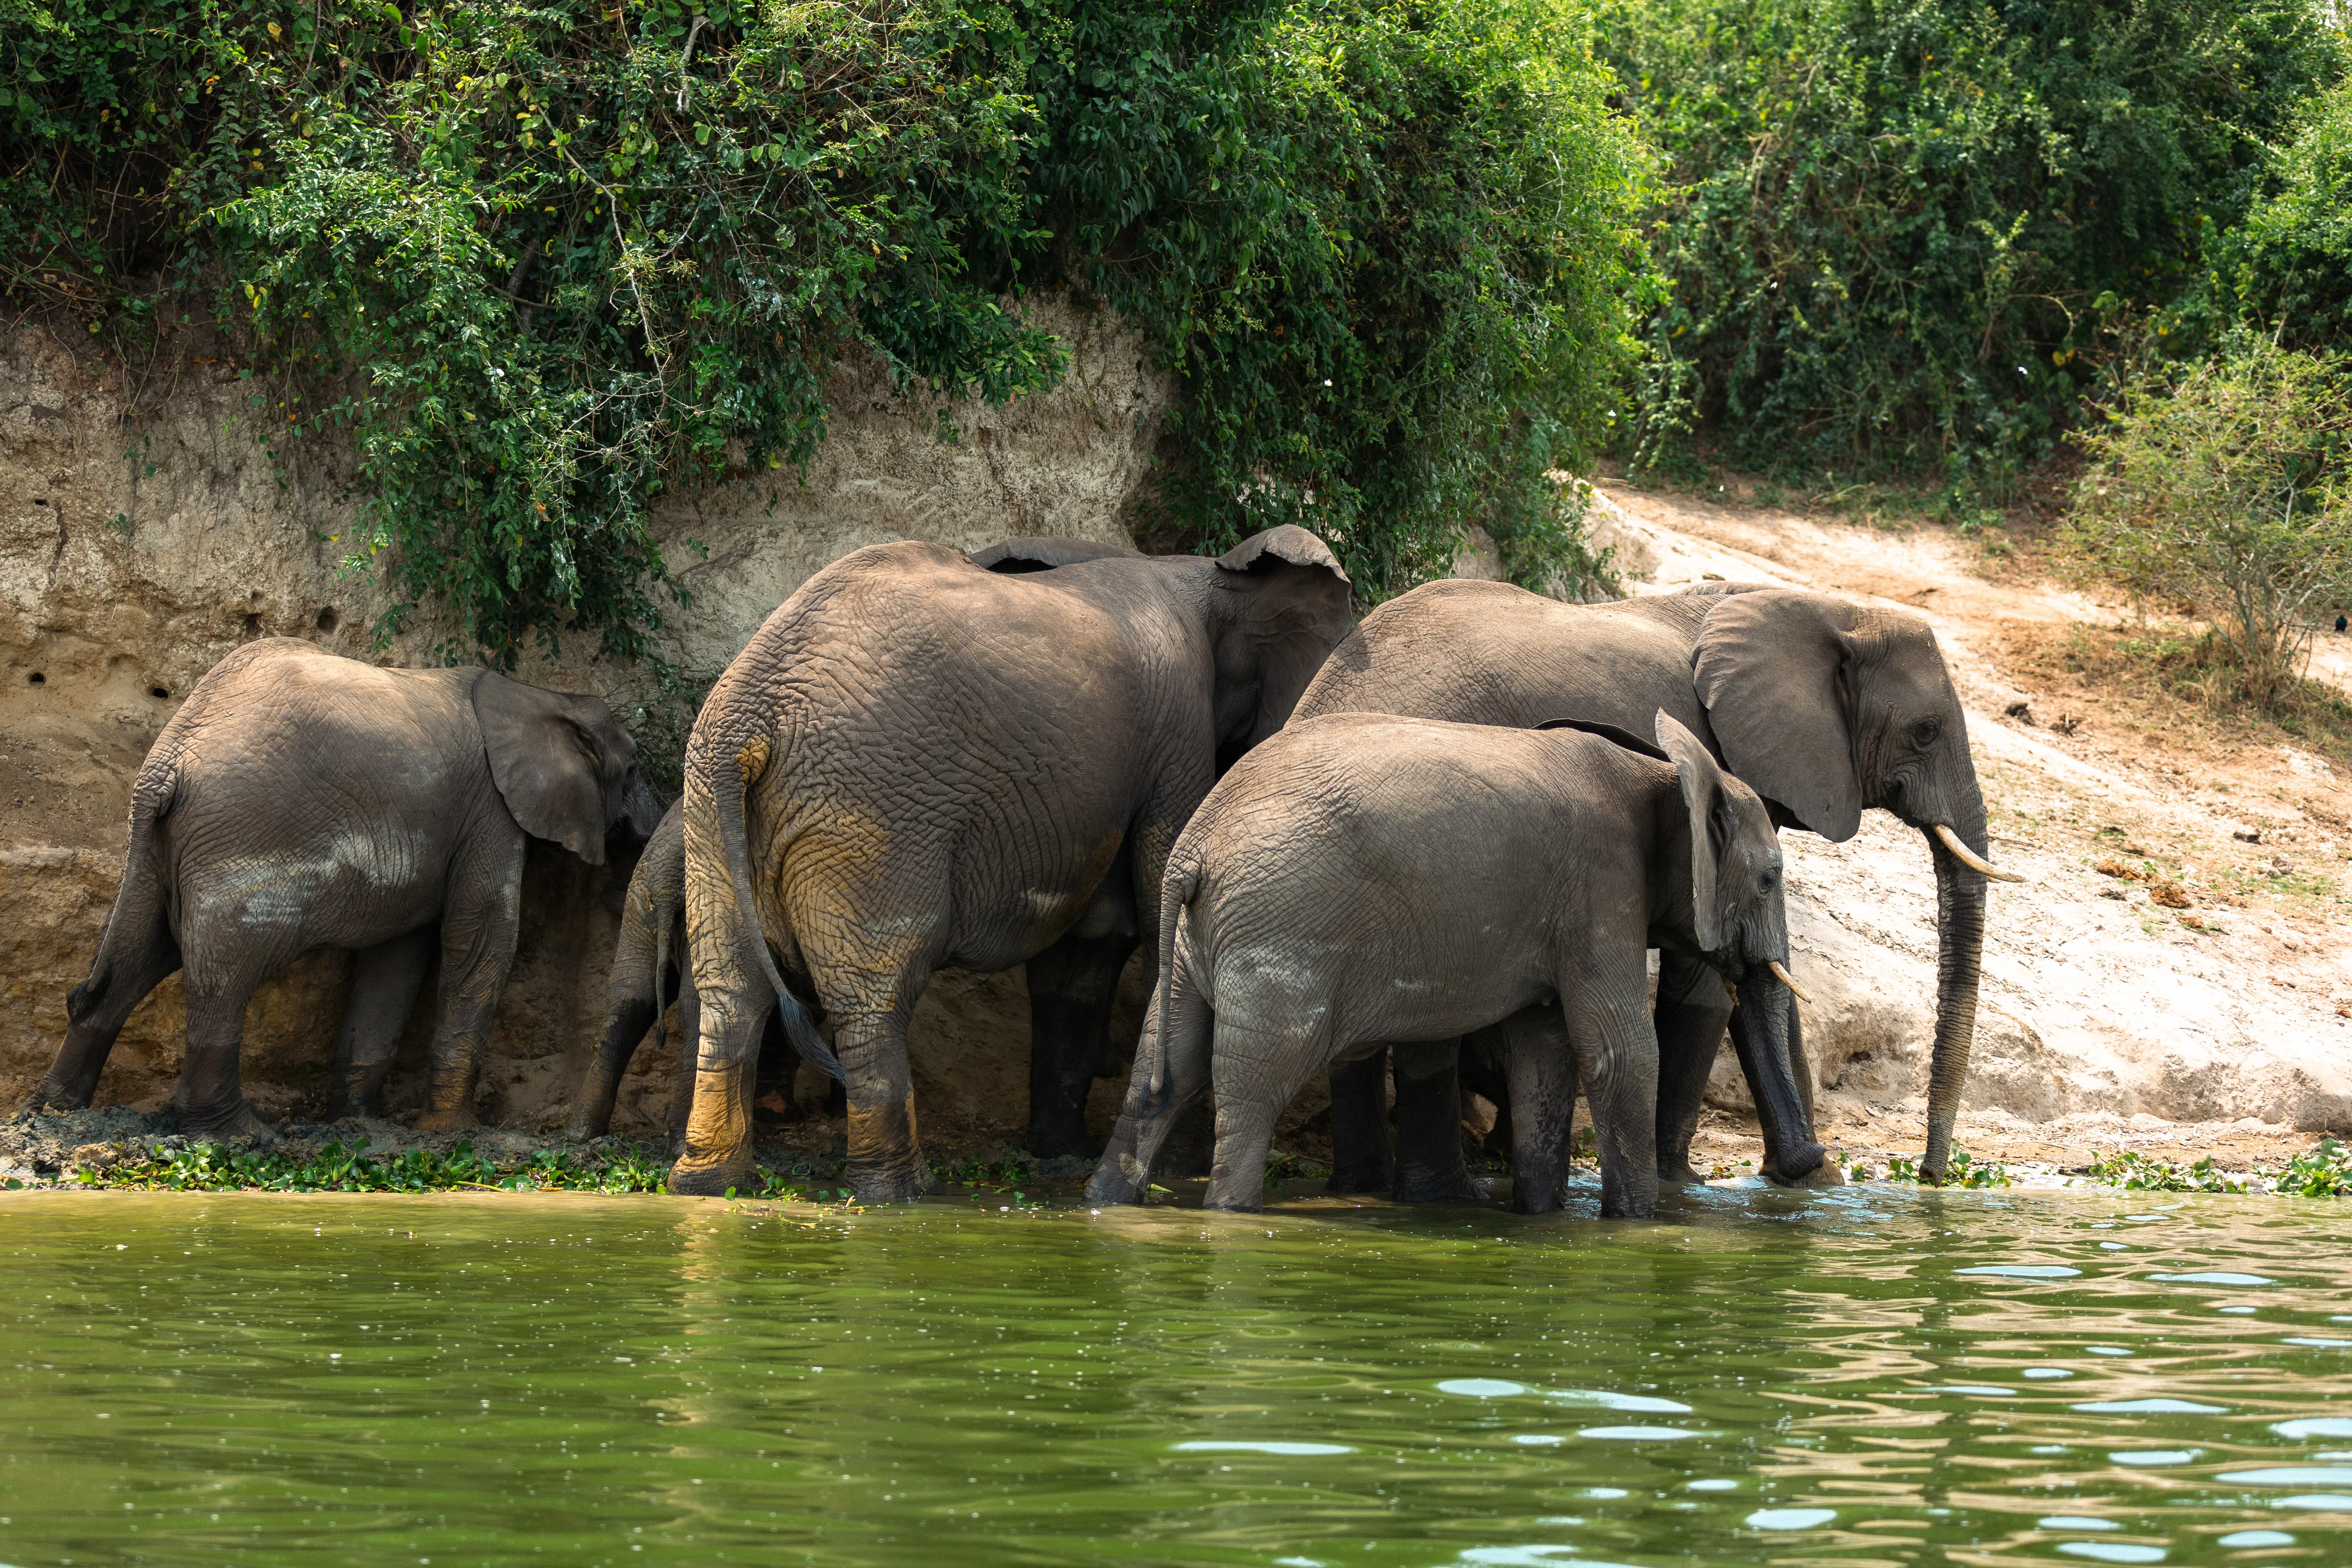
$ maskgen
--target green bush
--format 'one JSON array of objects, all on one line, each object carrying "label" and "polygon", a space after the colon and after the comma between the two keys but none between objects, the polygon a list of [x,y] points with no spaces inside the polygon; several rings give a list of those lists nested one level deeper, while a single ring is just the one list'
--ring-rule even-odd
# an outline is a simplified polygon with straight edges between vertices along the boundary
[{"label": "green bush", "polygon": [[1622,350],[1639,167],[1574,0],[1303,0],[1206,6],[1148,0],[551,0],[551,4],[253,0],[14,0],[0,8],[0,280],[15,297],[67,308],[126,349],[166,299],[207,296],[244,341],[274,439],[347,426],[359,444],[365,505],[351,561],[387,574],[406,615],[427,604],[455,615],[446,656],[509,663],[530,640],[588,633],[612,656],[643,656],[673,590],[646,521],[649,499],[677,483],[800,468],[824,437],[828,367],[846,355],[876,354],[908,393],[1005,400],[1058,381],[1062,350],[1004,305],[1025,290],[1072,281],[1128,314],[1181,386],[1158,531],[1164,543],[1208,545],[1293,517],[1330,536],[1369,595],[1397,592],[1445,559],[1464,521],[1486,521],[1525,578],[1591,574],[1572,505],[1545,475],[1591,452]]},{"label": "green bush", "polygon": [[2288,343],[2310,348],[2352,344],[2352,80],[2311,102],[2296,136],[2274,157],[2264,193],[2240,224],[2221,237],[2214,279],[2219,317],[2279,332]]},{"label": "green bush", "polygon": [[1668,166],[1653,245],[1671,293],[1647,318],[1648,367],[1632,395],[1624,447],[1640,462],[1669,461],[1708,431],[1733,459],[1771,471],[1919,473],[1997,481],[2050,449],[2148,315],[2200,279],[2211,233],[2233,222],[2265,157],[2308,92],[2341,71],[2342,47],[2304,0],[2252,0],[2226,7],[2165,0],[1612,0],[1602,13],[1602,51]]},{"label": "green bush", "polygon": [[2263,707],[2273,707],[2300,689],[2301,668],[2319,613],[2352,596],[2352,356],[2303,354],[2257,336],[2239,335],[2212,360],[2178,371],[2158,368],[2134,380],[2120,405],[2082,439],[2089,463],[2075,489],[2071,541],[2094,567],[2143,600],[2203,619],[2225,650],[2241,695]]}]

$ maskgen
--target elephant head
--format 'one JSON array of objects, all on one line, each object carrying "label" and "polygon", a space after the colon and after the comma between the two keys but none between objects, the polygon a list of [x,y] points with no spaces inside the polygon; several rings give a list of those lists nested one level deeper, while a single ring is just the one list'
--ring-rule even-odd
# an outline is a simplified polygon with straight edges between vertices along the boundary
[{"label": "elephant head", "polygon": [[1675,767],[1689,826],[1692,932],[1704,958],[1731,984],[1740,1001],[1742,1063],[1767,1131],[1774,1180],[1798,1182],[1821,1166],[1826,1153],[1814,1140],[1792,1068],[1788,1033],[1790,984],[1782,858],[1770,811],[1752,788],[1721,770],[1698,737],[1662,710],[1654,719],[1658,744]]},{"label": "elephant head", "polygon": [[1790,821],[1837,842],[1853,837],[1864,806],[1883,807],[1927,835],[1937,874],[1939,924],[1937,1016],[1930,1076],[1928,1136],[1921,1173],[1938,1181],[1945,1168],[1971,1043],[1979,977],[1987,874],[2017,880],[1988,864],[1986,820],[1962,710],[1931,628],[1916,616],[1808,592],[1764,589],[1727,596],[1708,615],[1694,657],[1695,685],[1727,764]]},{"label": "elephant head", "polygon": [[1215,668],[1214,711],[1219,772],[1253,746],[1280,729],[1330,652],[1353,629],[1352,592],[1348,576],[1324,542],[1297,525],[1284,525],[1253,535],[1214,561],[1208,612]]},{"label": "elephant head", "polygon": [[473,686],[472,700],[496,788],[516,821],[529,835],[559,843],[592,866],[604,863],[607,833],[624,826],[639,842],[650,837],[662,817],[662,806],[638,769],[635,743],[602,700],[592,696],[548,691],[485,670]]}]

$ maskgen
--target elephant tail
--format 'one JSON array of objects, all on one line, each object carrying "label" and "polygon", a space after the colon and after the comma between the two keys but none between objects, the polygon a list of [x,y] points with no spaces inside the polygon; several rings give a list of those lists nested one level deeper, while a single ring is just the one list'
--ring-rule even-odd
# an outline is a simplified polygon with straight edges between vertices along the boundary
[{"label": "elephant tail", "polygon": [[[122,971],[141,969],[140,956],[173,946],[168,910],[168,875],[160,826],[176,801],[181,781],[176,764],[167,760],[143,767],[132,789],[130,837],[122,874],[87,977],[68,997],[68,1022],[77,1026],[110,1010],[116,989],[127,978]],[[141,998],[133,995],[118,1009],[125,1012]]]},{"label": "elephant tail", "polygon": [[1156,1023],[1150,1047],[1151,1054],[1147,1082],[1155,1110],[1168,1092],[1168,1066],[1171,1057],[1169,1032],[1179,1026],[1174,1011],[1180,926],[1185,911],[1200,889],[1202,864],[1195,858],[1186,862],[1171,861],[1163,880],[1159,938],[1159,967],[1153,1016]]},{"label": "elephant tail", "polygon": [[786,985],[772,956],[759,918],[749,864],[744,801],[748,788],[765,768],[765,748],[744,747],[731,757],[718,757],[712,771],[715,801],[735,904],[758,961],[774,992],[779,1014],[787,1036],[803,1058],[837,1082],[845,1083],[845,1074],[837,1058],[822,1039],[804,1008]]}]

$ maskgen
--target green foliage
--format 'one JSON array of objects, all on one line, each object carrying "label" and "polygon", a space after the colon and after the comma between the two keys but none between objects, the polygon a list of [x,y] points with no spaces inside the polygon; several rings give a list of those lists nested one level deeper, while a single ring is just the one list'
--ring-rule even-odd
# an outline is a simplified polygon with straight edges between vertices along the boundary
[{"label": "green foliage", "polygon": [[2260,337],[2240,334],[2215,359],[2179,371],[2158,369],[2135,380],[2120,405],[2082,440],[2090,463],[2075,491],[2070,528],[2074,543],[2097,569],[2146,602],[2202,618],[2226,649],[2242,696],[2272,707],[2299,691],[2301,666],[2318,613],[2352,596],[2352,355],[2297,353]]},{"label": "green foliage", "polygon": [[[1943,1186],[1969,1188],[2005,1188],[2012,1184],[2005,1167],[1998,1163],[1988,1164],[1977,1161],[1964,1150],[1954,1149],[1948,1158]],[[1889,1158],[1885,1180],[1897,1183],[1928,1184],[1918,1172],[1916,1159],[1895,1154]]]},{"label": "green foliage", "polygon": [[135,1155],[106,1168],[81,1167],[74,1177],[80,1185],[141,1190],[417,1193],[484,1188],[520,1191],[579,1191],[616,1194],[665,1191],[668,1167],[634,1151],[583,1160],[562,1151],[542,1150],[522,1162],[501,1164],[478,1154],[463,1141],[447,1154],[412,1149],[380,1162],[365,1154],[371,1142],[362,1136],[350,1145],[331,1142],[313,1155],[296,1156],[264,1148],[230,1149],[215,1143],[193,1144],[151,1155]]},{"label": "green foliage", "polygon": [[2088,1173],[2092,1179],[2103,1184],[2132,1190],[2172,1192],[2242,1193],[2250,1190],[2246,1182],[2218,1170],[2210,1155],[2187,1167],[2127,1151],[2093,1161]]},{"label": "green foliage", "polygon": [[2238,225],[2220,235],[2208,283],[2171,314],[2191,342],[2238,322],[2279,337],[2290,345],[2318,349],[2352,342],[2352,79],[2306,103],[2296,134],[2271,158],[2261,195]]},{"label": "green foliage", "polygon": [[2352,1197],[2352,1151],[2332,1138],[2324,1138],[2315,1149],[2294,1157],[2273,1180],[2272,1191],[2283,1194],[2315,1197]]},{"label": "green foliage", "polygon": [[1034,1166],[1026,1157],[1015,1155],[995,1160],[979,1156],[929,1161],[929,1170],[934,1183],[941,1185],[1003,1187],[1034,1184],[1040,1177]]},{"label": "green foliage", "polygon": [[1633,398],[1626,447],[1641,463],[1665,463],[1708,426],[1736,459],[1769,471],[1945,472],[1981,487],[2044,453],[2138,334],[2145,316],[2200,278],[2211,232],[2234,221],[2255,171],[2306,93],[2341,71],[2342,47],[2303,0],[2210,6],[2188,0],[1609,0],[1601,47],[1669,166],[1654,245],[1672,290],[1646,322],[1652,356]]},{"label": "green foliage", "polygon": [[1427,0],[1387,5],[1309,1],[1267,7],[1081,5],[1074,8],[1070,79],[1039,87],[1048,130],[1035,159],[1046,220],[1073,249],[1066,269],[1150,335],[1184,389],[1158,533],[1164,542],[1222,546],[1257,528],[1296,521],[1331,539],[1363,594],[1381,599],[1449,566],[1462,521],[1483,522],[1522,582],[1593,584],[1601,567],[1582,542],[1581,498],[1547,476],[1583,466],[1603,430],[1611,373],[1623,353],[1641,163],[1627,127],[1608,115],[1584,13],[1573,0]]},{"label": "green foliage", "polygon": [[793,479],[824,437],[832,366],[873,355],[908,394],[1003,401],[1056,384],[1064,351],[1005,304],[1023,290],[1070,280],[1129,315],[1181,384],[1159,531],[1164,543],[1215,545],[1270,521],[1301,520],[1332,538],[1367,594],[1393,593],[1449,560],[1455,529],[1483,521],[1527,580],[1594,578],[1574,494],[1546,476],[1590,455],[1621,349],[1637,163],[1626,129],[1608,116],[1578,0],[1263,0],[1217,8],[1139,0],[547,0],[439,5],[368,0],[61,0],[0,10],[0,285],[71,310],[123,345],[173,293],[211,291],[259,382],[266,439],[347,429],[359,447],[365,502],[349,563],[383,573],[403,600],[380,634],[422,609],[451,618],[445,656],[509,663],[530,641],[585,633],[619,658],[643,656],[676,594],[646,519],[664,488],[725,476]]}]

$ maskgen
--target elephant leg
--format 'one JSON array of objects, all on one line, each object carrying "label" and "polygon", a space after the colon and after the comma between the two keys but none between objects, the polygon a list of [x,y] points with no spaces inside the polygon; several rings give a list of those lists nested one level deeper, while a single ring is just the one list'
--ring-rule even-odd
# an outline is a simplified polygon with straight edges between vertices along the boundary
[{"label": "elephant leg", "polygon": [[244,1100],[241,1089],[240,1058],[244,1016],[256,983],[240,980],[215,994],[188,996],[186,1050],[174,1103],[182,1133],[189,1138],[226,1142],[243,1137],[271,1141],[276,1134]]},{"label": "elephant leg", "polygon": [[1433,1042],[1399,1043],[1391,1046],[1397,1085],[1397,1149],[1393,1192],[1399,1202],[1484,1201],[1486,1194],[1471,1178],[1464,1160],[1458,1076],[1461,1042],[1456,1038]]},{"label": "elephant leg", "polygon": [[1098,1152],[1085,1126],[1085,1108],[1106,1048],[1111,1008],[1120,975],[1137,943],[1134,936],[1116,932],[1099,937],[1064,936],[1026,965],[1031,1011],[1028,1151],[1034,1157],[1092,1156]]},{"label": "elephant leg", "polygon": [[698,1026],[688,1037],[695,1042],[694,1071],[681,1081],[676,1093],[690,1106],[683,1142],[668,1183],[670,1192],[685,1195],[718,1196],[756,1184],[752,1120],[748,1091],[759,1040],[767,1017],[775,1012],[774,999],[762,980],[746,977],[738,990],[698,994]]},{"label": "elephant leg", "polygon": [[382,1116],[382,1089],[401,1033],[431,962],[436,932],[426,926],[355,953],[345,1011],[335,1050],[336,1116]]},{"label": "elephant leg", "polygon": [[1513,1208],[1527,1215],[1550,1212],[1562,1205],[1570,1165],[1570,1142],[1578,1077],[1570,1037],[1559,1006],[1538,1006],[1512,1015],[1501,1026],[1512,1117]]},{"label": "elephant leg", "polygon": [[[1156,993],[1150,1004],[1122,1112],[1087,1189],[1087,1202],[1097,1205],[1139,1202],[1170,1134],[1211,1088],[1212,1012],[1181,966],[1163,994]],[[1150,1081],[1156,1062],[1162,1080],[1156,1091]]]},{"label": "elephant leg", "polygon": [[89,978],[68,998],[68,1028],[58,1055],[30,1102],[33,1108],[84,1109],[89,1104],[118,1034],[136,1007],[164,979],[181,968],[182,955],[158,907],[152,918],[136,922],[136,931],[116,947],[112,921]]},{"label": "elephant leg", "polygon": [[[614,1000],[610,1006],[591,1064],[564,1135],[576,1141],[603,1137],[609,1130],[619,1085],[640,1043],[660,1019],[663,1008],[653,996],[634,994]],[[677,1120],[683,1123],[683,1104],[688,1097],[691,1076],[690,1067],[682,1067],[677,1100],[680,1106]]]},{"label": "elephant leg", "polygon": [[905,1030],[913,1004],[911,998],[899,1006],[877,1014],[844,1016],[835,1032],[835,1051],[845,1072],[848,1110],[846,1179],[858,1200],[870,1205],[910,1202],[929,1185],[921,1153]]},{"label": "elephant leg", "polygon": [[482,857],[482,862],[461,868],[452,897],[446,905],[441,932],[441,974],[436,1030],[431,1052],[428,1109],[415,1125],[420,1131],[442,1131],[471,1124],[479,1073],[517,942],[524,843],[519,832],[505,853]]},{"label": "elephant leg", "polygon": [[1661,953],[1654,1026],[1657,1047],[1657,1096],[1654,1119],[1659,1179],[1674,1184],[1696,1183],[1703,1179],[1691,1165],[1689,1152],[1703,1107],[1705,1089],[1725,1038],[1732,1003],[1717,971],[1704,963],[1670,952]]},{"label": "elephant leg", "polygon": [[1572,1045],[1577,1076],[1592,1109],[1602,1181],[1602,1218],[1654,1216],[1659,1185],[1655,1123],[1658,1091],[1658,1057],[1652,1022],[1640,1005],[1642,989],[1637,983],[1601,992],[1597,986],[1579,992],[1573,979],[1560,988],[1562,1016]]},{"label": "elephant leg", "polygon": [[1251,1214],[1263,1209],[1266,1166],[1277,1119],[1326,1056],[1319,1047],[1321,1031],[1304,1042],[1292,1031],[1231,1026],[1221,1019],[1216,1025],[1212,1072],[1215,1087],[1215,1152],[1202,1207]]},{"label": "elephant leg", "polygon": [[1328,1191],[1334,1194],[1388,1194],[1396,1183],[1387,1113],[1389,1049],[1382,1044],[1360,1058],[1333,1062],[1328,1070],[1330,1103],[1329,1121],[1333,1159]]},{"label": "elephant leg", "polygon": [[[703,1010],[686,955],[680,952],[676,981],[678,1037],[677,1065],[673,1079],[669,1122],[669,1150],[674,1160],[684,1152],[697,1089],[703,1039]],[[763,1027],[777,1021],[777,1012],[772,1006],[762,1010]]]}]

